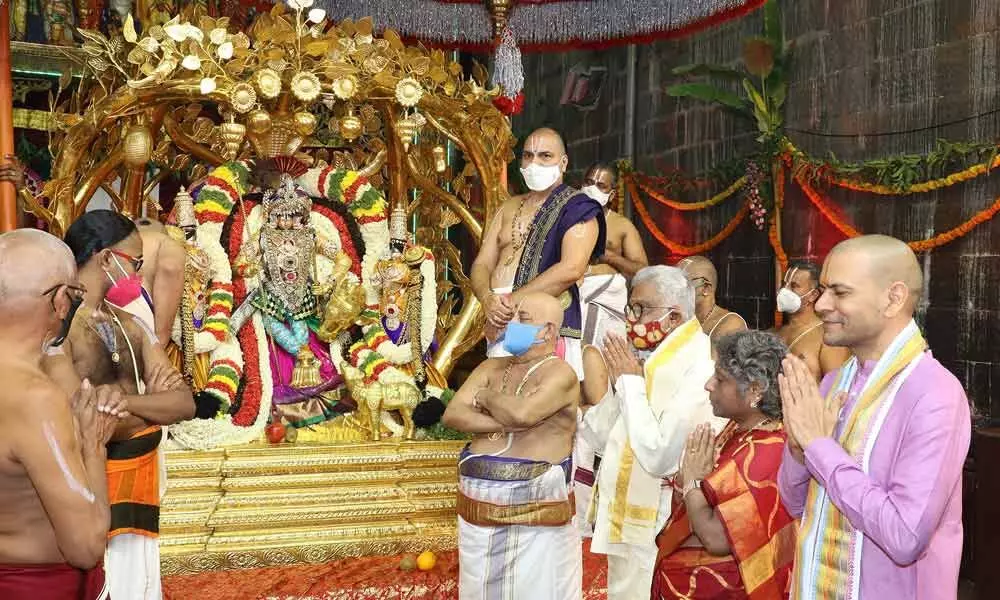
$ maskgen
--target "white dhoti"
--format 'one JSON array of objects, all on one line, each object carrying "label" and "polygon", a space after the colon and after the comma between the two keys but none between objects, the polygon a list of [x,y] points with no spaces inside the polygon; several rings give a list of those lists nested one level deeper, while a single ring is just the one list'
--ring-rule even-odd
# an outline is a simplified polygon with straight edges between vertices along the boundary
[{"label": "white dhoti", "polygon": [[[571,366],[577,374],[578,380],[582,381],[584,377],[583,372],[583,357],[581,339],[566,337],[560,337],[557,343],[556,354]],[[491,342],[487,338],[487,358],[499,358],[513,356],[503,348],[503,335],[496,340]],[[512,293],[512,287],[505,288],[494,288],[493,293],[500,295]]]},{"label": "white dhoti", "polygon": [[629,600],[650,598],[653,574],[656,562],[657,550],[655,546],[651,548],[628,546],[624,555],[607,554],[608,564],[608,600]]},{"label": "white dhoti", "polygon": [[577,415],[577,431],[574,442],[573,453],[573,463],[574,471],[572,484],[574,493],[576,510],[575,521],[582,537],[592,537],[593,527],[587,518],[595,477],[596,466],[595,461],[596,454],[594,448],[582,433],[583,411],[578,408]]},{"label": "white dhoti", "polygon": [[160,556],[157,538],[136,534],[117,534],[108,541],[105,566],[110,598],[116,598],[132,600],[161,600],[162,596],[160,572]]},{"label": "white dhoti", "polygon": [[582,548],[579,533],[573,522],[573,501],[569,483],[570,459],[559,465],[519,459],[468,455],[464,452],[460,468],[458,504],[459,600],[579,600],[582,596]]},{"label": "white dhoti", "polygon": [[620,274],[612,275],[596,275],[585,277],[579,288],[583,315],[583,343],[603,347],[603,342],[608,332],[624,336],[625,332],[624,312],[628,296],[628,288],[626,278]]}]

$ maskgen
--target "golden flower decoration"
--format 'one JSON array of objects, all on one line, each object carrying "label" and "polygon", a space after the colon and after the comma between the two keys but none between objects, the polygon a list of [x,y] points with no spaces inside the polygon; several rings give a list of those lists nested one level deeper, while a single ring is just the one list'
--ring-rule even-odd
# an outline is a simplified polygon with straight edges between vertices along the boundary
[{"label": "golden flower decoration", "polygon": [[247,83],[236,83],[230,90],[229,97],[233,109],[242,114],[247,112],[253,108],[257,102],[257,95],[253,87]]},{"label": "golden flower decoration", "polygon": [[414,78],[407,77],[400,80],[397,84],[395,90],[395,96],[400,105],[407,107],[412,107],[416,105],[423,95],[424,91],[420,83]]},{"label": "golden flower decoration", "polygon": [[262,97],[272,99],[276,97],[280,94],[282,87],[282,83],[280,75],[274,70],[269,68],[263,68],[256,73],[254,77],[257,89]]},{"label": "golden flower decoration", "polygon": [[354,96],[357,90],[358,83],[354,76],[347,76],[336,79],[333,83],[333,91],[337,98],[343,100],[347,100]]},{"label": "golden flower decoration", "polygon": [[320,81],[316,75],[310,72],[303,71],[296,74],[292,77],[291,84],[291,89],[296,98],[304,102],[309,102],[315,100],[319,95],[321,91]]}]

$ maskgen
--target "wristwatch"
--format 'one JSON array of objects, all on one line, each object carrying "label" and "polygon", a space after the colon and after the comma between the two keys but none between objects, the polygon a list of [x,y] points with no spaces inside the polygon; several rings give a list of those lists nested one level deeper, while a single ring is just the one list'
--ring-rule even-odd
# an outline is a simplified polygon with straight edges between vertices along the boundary
[{"label": "wristwatch", "polygon": [[696,479],[685,484],[682,490],[682,498],[687,496],[689,492],[699,489],[702,482],[700,479]]}]

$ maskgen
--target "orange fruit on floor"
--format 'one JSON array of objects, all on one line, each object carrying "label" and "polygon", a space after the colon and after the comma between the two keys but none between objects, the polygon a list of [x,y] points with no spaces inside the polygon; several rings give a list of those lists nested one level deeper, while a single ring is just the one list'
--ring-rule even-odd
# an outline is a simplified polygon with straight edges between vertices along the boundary
[{"label": "orange fruit on floor", "polygon": [[434,553],[430,551],[426,551],[417,556],[417,568],[423,571],[428,571],[434,568],[436,564],[436,557]]}]

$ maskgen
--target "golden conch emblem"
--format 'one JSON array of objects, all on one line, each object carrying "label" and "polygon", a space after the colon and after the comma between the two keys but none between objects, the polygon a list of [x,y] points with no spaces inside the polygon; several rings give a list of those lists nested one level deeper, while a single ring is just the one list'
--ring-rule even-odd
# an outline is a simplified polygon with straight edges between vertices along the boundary
[{"label": "golden conch emblem", "polygon": [[223,143],[223,158],[228,161],[235,159],[242,145],[246,131],[246,127],[239,123],[231,122],[221,124],[219,127],[220,138]]}]

